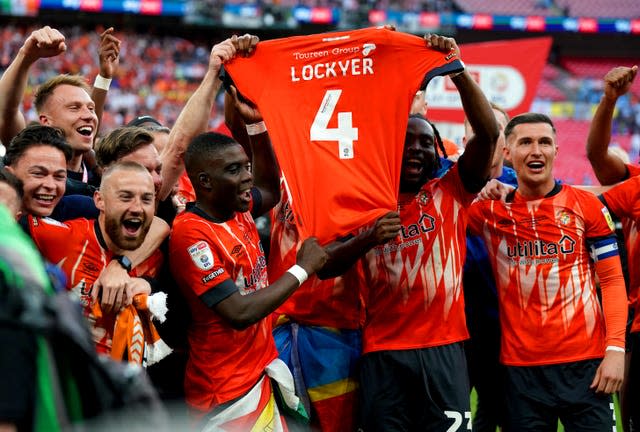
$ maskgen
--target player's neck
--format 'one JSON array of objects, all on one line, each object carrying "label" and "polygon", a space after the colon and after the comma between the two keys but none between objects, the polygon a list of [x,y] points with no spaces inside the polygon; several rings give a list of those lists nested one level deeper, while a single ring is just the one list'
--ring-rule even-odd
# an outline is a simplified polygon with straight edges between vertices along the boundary
[{"label": "player's neck", "polygon": [[74,172],[82,172],[83,170],[82,162],[83,160],[83,153],[77,152],[75,150],[71,159],[67,164],[67,169]]},{"label": "player's neck", "polygon": [[522,197],[526,199],[537,199],[542,198],[549,194],[553,190],[555,186],[555,182],[553,178],[543,183],[528,184],[525,182],[518,182],[517,193]]},{"label": "player's neck", "polygon": [[216,206],[209,205],[205,202],[196,200],[195,206],[205,213],[212,219],[218,222],[224,222],[229,220],[233,218],[236,212],[227,212],[215,207]]}]

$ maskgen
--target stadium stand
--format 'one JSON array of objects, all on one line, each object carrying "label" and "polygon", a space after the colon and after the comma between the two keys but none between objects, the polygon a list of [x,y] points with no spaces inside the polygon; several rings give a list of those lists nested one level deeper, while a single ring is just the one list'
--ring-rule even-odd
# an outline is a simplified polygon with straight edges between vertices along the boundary
[{"label": "stadium stand", "polygon": [[591,0],[555,0],[555,4],[564,11],[565,16],[580,17],[617,18],[636,18],[640,17],[640,3],[636,0],[609,0],[605,1]]},{"label": "stadium stand", "polygon": [[464,11],[472,13],[482,13],[496,15],[518,15],[527,16],[531,15],[546,16],[559,16],[605,18],[635,18],[640,17],[640,2],[633,0],[610,0],[605,2],[596,0],[496,0],[489,2],[481,0],[456,0],[457,6]]},{"label": "stadium stand", "polygon": [[552,1],[538,0],[496,0],[489,2],[481,0],[456,0],[457,6],[465,12],[479,13],[497,15],[528,15],[551,16],[560,15],[561,11]]},{"label": "stadium stand", "polygon": [[[152,115],[165,125],[172,126],[185,102],[205,72],[210,47],[183,38],[120,30],[117,35],[123,42],[119,72],[113,81],[109,94],[101,128],[102,135],[140,115]],[[594,182],[588,163],[584,151],[589,122],[602,91],[602,78],[613,66],[638,64],[640,60],[607,58],[601,59],[560,56],[556,64],[548,63],[545,67],[539,84],[533,109],[549,114],[557,124],[563,156],[557,167],[557,174],[566,180]],[[66,55],[38,62],[33,66],[23,108],[28,120],[36,120],[35,110],[31,105],[32,93],[41,82],[58,73],[79,73],[92,78],[97,74],[97,54],[100,28],[89,32],[76,26],[60,28],[67,37],[69,50]],[[631,141],[640,141],[640,80],[636,80],[630,94],[619,99],[613,130],[613,142],[637,157],[637,150],[632,150]],[[7,25],[0,32],[0,72],[6,68],[19,49],[25,37],[34,27]],[[222,101],[220,98],[211,116],[210,128],[215,129],[221,125],[223,118]],[[409,0],[415,5],[430,4],[445,8],[453,6],[451,2],[444,0],[440,3],[431,1]],[[475,0],[460,0],[457,4],[476,7]],[[521,7],[533,8],[534,0],[521,0]],[[503,9],[501,13],[513,13],[516,11]],[[510,2],[491,2],[493,6]],[[478,2],[478,8],[486,2]]]}]

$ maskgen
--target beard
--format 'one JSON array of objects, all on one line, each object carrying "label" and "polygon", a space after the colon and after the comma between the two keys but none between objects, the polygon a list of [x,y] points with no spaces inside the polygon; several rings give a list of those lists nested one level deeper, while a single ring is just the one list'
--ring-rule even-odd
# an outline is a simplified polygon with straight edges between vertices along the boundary
[{"label": "beard", "polygon": [[119,248],[123,250],[135,250],[141,246],[150,228],[151,221],[144,218],[141,226],[135,236],[127,235],[123,230],[123,225],[120,219],[110,218],[105,215],[105,229],[106,233],[112,242]]}]

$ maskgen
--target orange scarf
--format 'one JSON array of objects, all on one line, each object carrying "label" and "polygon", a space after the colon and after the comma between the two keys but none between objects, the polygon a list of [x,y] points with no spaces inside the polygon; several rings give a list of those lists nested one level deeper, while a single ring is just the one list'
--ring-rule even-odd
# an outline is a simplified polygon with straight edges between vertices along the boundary
[{"label": "orange scarf", "polygon": [[[154,317],[161,322],[165,321],[166,307],[166,293],[157,293],[150,296],[146,294],[139,294],[134,297],[132,304],[122,309],[117,315],[114,327],[110,357],[119,361],[126,358],[129,362],[145,366],[149,366],[161,360],[172,352],[171,348],[161,339],[152,321]],[[97,319],[102,316],[99,303],[94,301],[93,313]]]}]

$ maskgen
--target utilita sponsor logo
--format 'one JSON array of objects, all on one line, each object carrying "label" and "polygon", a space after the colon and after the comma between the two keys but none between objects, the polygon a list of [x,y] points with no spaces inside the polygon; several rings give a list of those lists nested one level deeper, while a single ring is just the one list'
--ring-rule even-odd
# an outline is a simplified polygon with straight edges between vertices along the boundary
[{"label": "utilita sponsor logo", "polygon": [[575,242],[571,237],[565,235],[557,242],[545,242],[541,240],[517,242],[516,244],[511,246],[507,245],[507,255],[509,258],[532,257],[539,257],[556,256],[560,253],[565,254],[569,254],[574,252]]},{"label": "utilita sponsor logo", "polygon": [[426,233],[434,230],[435,220],[431,215],[423,214],[417,223],[412,224],[405,226],[404,224],[401,228],[401,235],[403,239],[411,238],[419,235],[422,233]]}]

